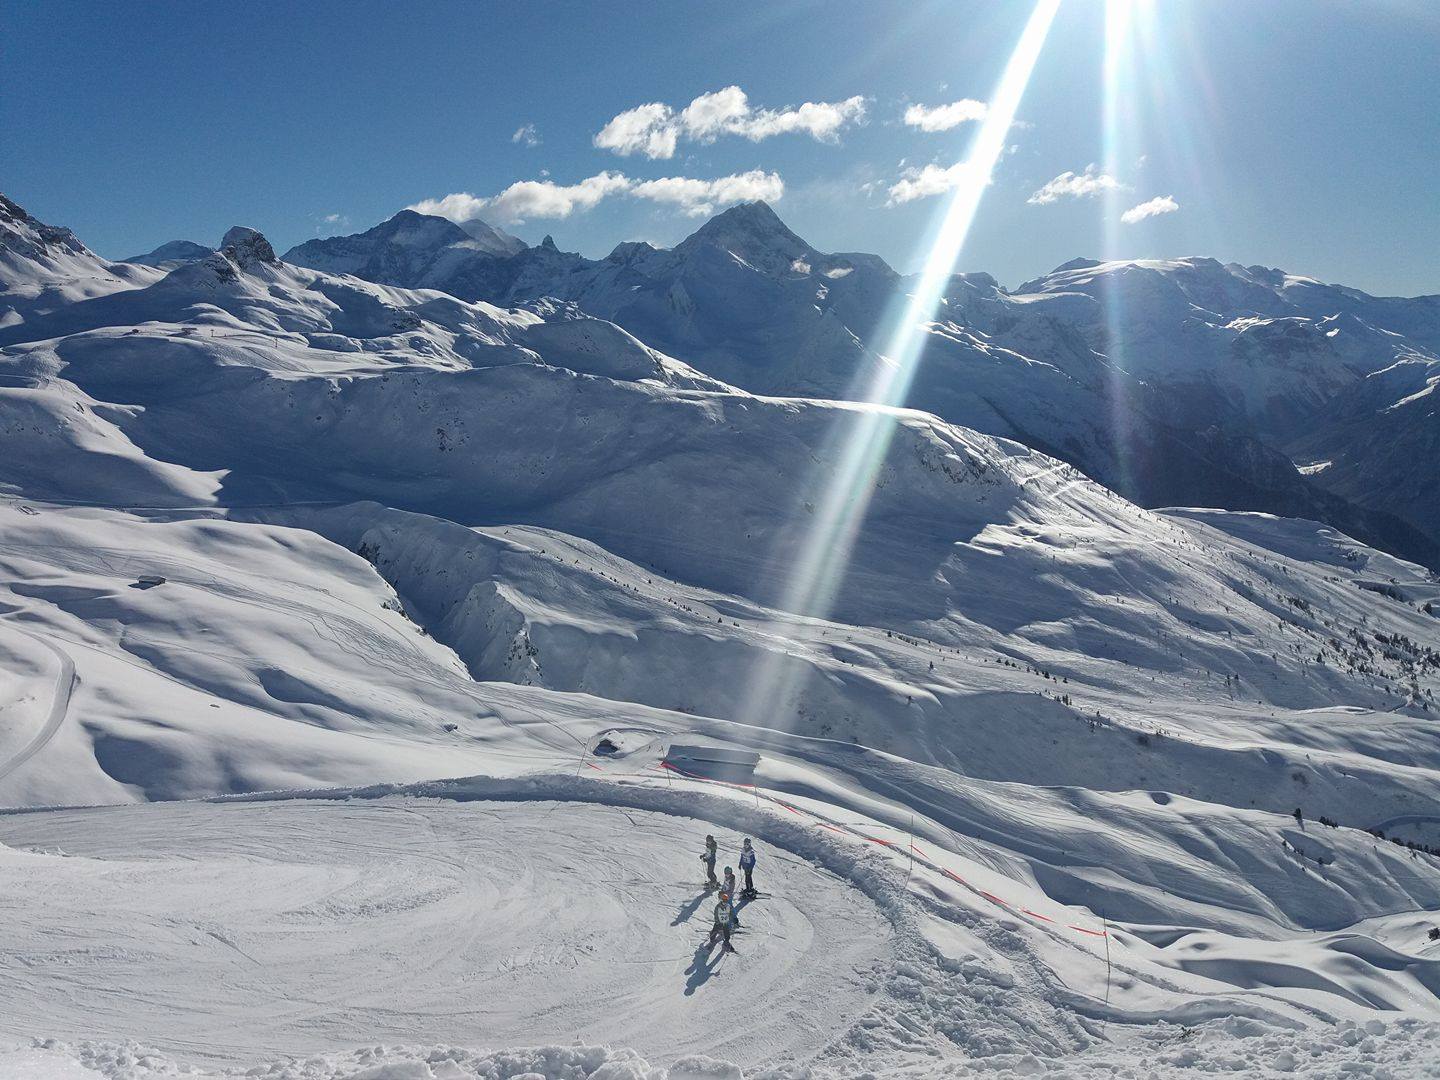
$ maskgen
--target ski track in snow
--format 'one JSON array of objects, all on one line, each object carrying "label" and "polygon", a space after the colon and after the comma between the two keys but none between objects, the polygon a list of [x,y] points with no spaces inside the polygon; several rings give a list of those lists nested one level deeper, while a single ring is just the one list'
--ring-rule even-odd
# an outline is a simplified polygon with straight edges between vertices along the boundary
[{"label": "ski track in snow", "polygon": [[66,718],[72,693],[77,681],[74,662],[69,655],[44,637],[20,629],[12,624],[10,628],[45,648],[54,655],[59,664],[52,704],[42,727],[28,744],[6,761],[0,763],[0,780],[12,773],[44,748],[59,730]]},{"label": "ski track in snow", "polygon": [[806,1059],[847,1029],[874,994],[873,970],[894,959],[890,924],[863,896],[832,875],[764,850],[757,876],[763,896],[743,907],[735,955],[700,949],[715,897],[702,889],[698,849],[706,831],[715,832],[724,853],[738,852],[740,836],[705,823],[642,810],[569,803],[472,803],[396,798],[370,801],[195,803],[14,814],[0,817],[1,852],[0,1033],[12,1037],[134,1039],[185,1059],[242,1068],[283,1055],[383,1041],[499,1046],[581,1040],[631,1046],[656,1061],[702,1052],[748,1065]]}]

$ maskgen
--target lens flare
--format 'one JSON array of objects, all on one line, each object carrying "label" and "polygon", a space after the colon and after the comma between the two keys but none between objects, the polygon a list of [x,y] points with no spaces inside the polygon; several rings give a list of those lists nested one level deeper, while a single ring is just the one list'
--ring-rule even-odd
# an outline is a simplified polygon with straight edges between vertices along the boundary
[{"label": "lens flare", "polygon": [[[1019,105],[1061,1],[1038,0],[994,92],[987,115],[975,135],[948,200],[912,292],[900,300],[879,337],[886,343],[873,370],[850,396],[864,404],[842,414],[820,468],[825,479],[809,523],[798,536],[797,553],[777,606],[799,617],[823,618],[831,612],[874,490],[875,477],[886,456],[904,402],[909,392],[931,325],[995,167],[1003,151]],[[742,718],[749,721],[789,714],[806,666],[792,661],[788,653],[778,649],[763,660],[750,686]]]},{"label": "lens flare", "polygon": [[[1129,137],[1134,128],[1135,52],[1133,45],[1138,9],[1147,5],[1144,0],[1107,0],[1105,11],[1105,45],[1102,86],[1103,152],[1104,172],[1113,177],[1125,175],[1135,150]],[[1126,491],[1133,490],[1133,451],[1130,442],[1131,405],[1123,372],[1126,365],[1121,286],[1113,270],[1102,286],[1106,325],[1105,352],[1111,364],[1107,390],[1114,455],[1118,474],[1115,486]],[[1104,193],[1104,261],[1109,262],[1122,258],[1121,216],[1129,190],[1115,185]]]}]

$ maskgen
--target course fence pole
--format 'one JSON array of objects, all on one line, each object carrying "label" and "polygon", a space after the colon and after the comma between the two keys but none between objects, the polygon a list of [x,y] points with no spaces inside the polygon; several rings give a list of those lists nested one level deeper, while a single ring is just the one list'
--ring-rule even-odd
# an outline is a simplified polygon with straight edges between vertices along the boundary
[{"label": "course fence pole", "polygon": [[1108,1004],[1110,995],[1111,979],[1111,964],[1108,927],[1108,920],[1103,906],[1100,911],[1102,918],[1102,929],[1104,933],[1104,942],[1106,966],[1106,987],[1104,1003],[1106,1007],[1102,1016],[1102,1034],[1108,1021]]},{"label": "course fence pole", "polygon": [[907,849],[907,856],[908,860],[907,871],[905,882],[905,887],[908,894],[908,886],[913,873],[914,857],[914,814],[911,810],[908,834]]}]

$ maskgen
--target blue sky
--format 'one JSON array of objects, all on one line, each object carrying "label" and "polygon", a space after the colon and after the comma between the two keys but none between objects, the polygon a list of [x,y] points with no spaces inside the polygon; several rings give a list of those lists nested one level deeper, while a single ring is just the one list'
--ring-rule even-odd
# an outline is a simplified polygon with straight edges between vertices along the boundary
[{"label": "blue sky", "polygon": [[[10,0],[0,66],[0,188],[45,221],[68,225],[101,254],[119,258],[179,237],[214,243],[231,223],[260,227],[281,250],[308,237],[367,228],[404,206],[463,192],[485,201],[481,212],[532,243],[550,232],[562,247],[598,256],[626,238],[673,245],[725,200],[784,189],[773,205],[794,229],[822,250],[876,251],[902,271],[915,268],[942,196],[920,194],[965,153],[977,120],[940,130],[947,115],[906,110],[988,100],[1032,3],[773,1],[764,4],[590,3],[57,3]],[[1384,293],[1440,292],[1440,5],[1426,0],[1152,0],[1119,90],[1125,124],[1114,150],[1107,153],[1102,120],[1103,0],[1065,0],[958,265],[1014,285],[1078,255],[1136,257],[1198,254],[1275,266]],[[632,137],[594,140],[617,117],[647,103],[666,107],[616,124]],[[1122,225],[1118,215],[1144,203],[1162,211]]]}]

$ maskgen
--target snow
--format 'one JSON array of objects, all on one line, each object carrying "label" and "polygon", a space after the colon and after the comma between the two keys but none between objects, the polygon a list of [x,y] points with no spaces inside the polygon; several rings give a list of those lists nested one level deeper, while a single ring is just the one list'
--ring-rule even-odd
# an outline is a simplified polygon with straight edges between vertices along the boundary
[{"label": "snow", "polygon": [[[1440,498],[1429,463],[1437,451],[1434,411],[1423,404],[1440,359],[1440,297],[1382,298],[1263,268],[1184,258],[1160,260],[1074,260],[1009,292],[987,274],[955,274],[921,352],[905,403],[955,423],[1046,450],[1142,505],[1201,504],[1319,518],[1367,541],[1440,567]],[[424,244],[375,246],[404,215],[365,233],[303,244],[286,257],[321,270],[350,272],[385,284],[441,288],[457,296],[509,305],[559,296],[617,324],[655,348],[751,393],[840,399],[874,383],[898,300],[910,283],[873,255],[820,253],[793,232],[762,202],[720,213],[671,251],[623,243],[606,260],[590,260],[546,246],[483,257],[456,256],[453,235]],[[1297,474],[1289,456],[1335,460],[1338,467],[1325,473]]]},{"label": "snow", "polygon": [[210,256],[214,249],[188,240],[173,240],[165,243],[145,254],[128,257],[122,261],[128,263],[152,266],[167,270],[173,269],[181,264]]},{"label": "snow", "polygon": [[364,233],[351,236],[312,240],[289,250],[285,261],[333,273],[353,274],[390,284],[418,287],[446,287],[472,274],[485,275],[490,261],[526,251],[525,243],[477,219],[459,226],[447,219],[406,210]]},{"label": "snow", "polygon": [[649,812],[558,802],[491,803],[390,798],[349,802],[198,803],[25,815],[0,823],[8,847],[0,903],[15,914],[0,933],[6,953],[28,951],[26,964],[0,987],[0,1011],[16,1035],[139,1041],[173,1055],[247,1068],[271,1055],[366,1041],[500,1045],[607,1041],[669,1060],[700,1052],[750,1065],[806,1058],[866,1009],[872,970],[894,956],[888,922],[843,880],[778,853],[761,852],[763,898],[743,905],[734,956],[701,949],[714,896],[704,891],[697,854],[708,829],[733,863],[741,836],[708,823]]},{"label": "snow", "polygon": [[123,263],[112,264],[94,254],[67,229],[50,226],[36,220],[15,203],[0,195],[0,328],[10,327],[36,314],[43,314],[77,301],[150,284],[161,276],[160,270]]},{"label": "snow", "polygon": [[[989,939],[1010,957],[945,956],[942,922],[955,934],[981,931],[974,915],[925,900],[880,849],[856,842],[874,823],[823,831],[743,792],[630,773],[604,780],[557,775],[331,793],[320,802],[301,792],[252,800],[26,814],[5,820],[5,904],[29,915],[6,934],[52,944],[28,966],[69,972],[59,999],[23,977],[7,987],[11,1025],[102,1031],[111,1021],[140,1036],[126,1041],[47,1036],[14,1053],[22,1061],[78,1062],[116,1080],[181,1073],[176,1053],[200,1062],[198,1074],[292,1077],[417,1076],[741,1076],[850,1075],[883,1048],[893,1075],[983,1076],[1047,1073],[1044,1014],[1026,1001],[1037,990],[1073,1005],[1073,989],[1026,987],[1035,955],[1002,925]],[[1066,1046],[1065,1076],[1238,1074],[1330,1075],[1362,1062],[1400,1076],[1432,1076],[1434,1027],[1406,1019],[1345,1018],[1315,1026],[1313,1013],[1282,1014],[1282,999],[1263,996],[1245,1011],[1194,998],[1185,1009],[1124,1027],[1122,1007],[1050,1035]],[[684,880],[702,833],[713,830],[728,853],[740,835],[709,822],[726,816],[759,837],[762,897],[744,908],[740,952],[696,967],[691,922],[703,919],[705,894]],[[445,1032],[488,1043],[513,1023],[534,1040],[549,1022],[583,1045],[496,1052],[449,1049]],[[1116,941],[1117,997],[1135,980],[1163,998],[1180,988],[1130,967],[1124,935]],[[587,1013],[608,1036],[659,1044],[659,1054],[584,1048]],[[1278,944],[1230,961],[1250,979],[1294,957]],[[370,1048],[317,1055],[283,1053],[328,1032]],[[849,1034],[827,1017],[849,1001],[861,1012]],[[435,1044],[406,1050],[386,1036],[397,1029],[403,1038],[440,1036]],[[938,1057],[940,1046],[959,1043],[975,1057]],[[715,1045],[735,1056],[728,1064],[714,1058]],[[1098,945],[1071,956],[1099,960]],[[853,885],[879,905],[868,910]],[[765,963],[743,963],[764,948]]]},{"label": "snow", "polygon": [[[43,250],[20,290],[49,281],[0,335],[0,805],[0,1074],[271,1077],[1053,1075],[1427,1075],[1440,1031],[1439,859],[1367,832],[1432,843],[1440,788],[1435,693],[1440,687],[1440,581],[1316,521],[1194,508],[1145,511],[1042,452],[910,410],[889,410],[895,432],[833,608],[823,619],[779,606],[807,510],[836,475],[835,446],[866,406],[742,392],[574,303],[545,298],[512,309],[285,265],[257,232],[233,229],[217,252],[163,275],[80,289]],[[759,842],[761,889],[733,955],[695,963],[699,837]],[[758,274],[837,265],[755,210],[714,228]],[[673,743],[758,752],[754,788],[711,783],[659,767]],[[935,330],[1011,370],[1069,379],[1066,356],[1040,365],[971,327],[947,322]],[[697,253],[686,267],[729,284],[736,261]],[[751,690],[766,670],[782,689],[757,707]],[[999,288],[977,275],[961,283],[977,302]]]}]

